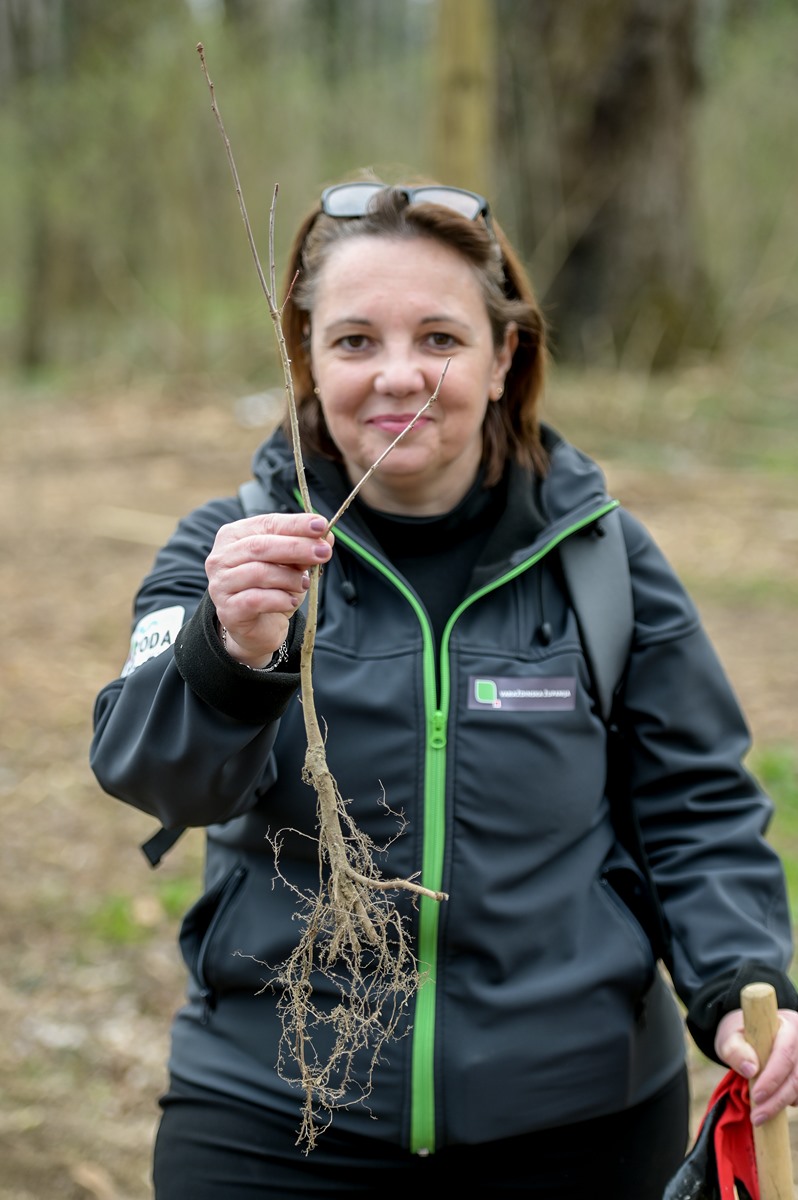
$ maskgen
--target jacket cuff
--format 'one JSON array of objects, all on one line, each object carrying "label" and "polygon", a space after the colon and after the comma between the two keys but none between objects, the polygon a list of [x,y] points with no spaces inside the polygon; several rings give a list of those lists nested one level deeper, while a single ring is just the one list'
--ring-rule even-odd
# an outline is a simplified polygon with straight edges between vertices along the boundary
[{"label": "jacket cuff", "polygon": [[737,969],[716,977],[703,986],[697,993],[689,1007],[686,1019],[687,1028],[700,1051],[713,1062],[723,1065],[715,1052],[714,1043],[718,1025],[724,1015],[741,1007],[740,994],[744,986],[754,982],[769,983],[775,988],[778,1008],[798,1010],[798,992],[785,972],[757,962],[747,961]]},{"label": "jacket cuff", "polygon": [[304,616],[298,612],[291,619],[286,640],[289,653],[282,670],[263,672],[251,669],[233,659],[224,649],[217,632],[215,608],[207,591],[196,612],[177,634],[174,651],[175,663],[181,676],[194,693],[209,705],[228,716],[245,723],[265,725],[280,719],[299,686],[300,655],[305,626]]}]

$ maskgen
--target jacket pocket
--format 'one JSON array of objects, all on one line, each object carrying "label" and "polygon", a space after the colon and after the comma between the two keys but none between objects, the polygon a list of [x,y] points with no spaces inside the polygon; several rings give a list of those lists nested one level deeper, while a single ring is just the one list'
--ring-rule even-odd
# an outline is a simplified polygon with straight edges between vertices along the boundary
[{"label": "jacket pocket", "polygon": [[247,876],[247,869],[238,864],[212,888],[201,897],[187,913],[182,923],[179,940],[182,954],[188,968],[199,984],[201,998],[203,1002],[203,1022],[207,1021],[217,1002],[218,992],[215,986],[212,966],[214,945],[219,939],[220,930],[234,903]]},{"label": "jacket pocket", "polygon": [[658,923],[655,900],[652,896],[647,882],[637,868],[632,866],[612,866],[604,869],[601,876],[601,883],[611,899],[624,914],[644,935],[646,944],[655,960],[658,956]]}]

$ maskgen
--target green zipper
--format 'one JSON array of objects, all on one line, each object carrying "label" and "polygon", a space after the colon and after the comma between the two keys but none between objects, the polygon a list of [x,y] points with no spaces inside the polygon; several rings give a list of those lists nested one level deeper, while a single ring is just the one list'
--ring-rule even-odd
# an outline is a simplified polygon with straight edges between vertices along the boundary
[{"label": "green zipper", "polygon": [[[440,651],[440,704],[437,695],[434,641],[430,624],[420,603],[404,582],[373,554],[337,527],[336,537],[389,580],[411,605],[420,623],[423,640],[423,685],[426,731],[422,866],[420,883],[436,892],[442,889],[445,842],[446,731],[448,724],[451,687],[448,648],[453,627],[464,611],[479,599],[511,581],[537,563],[566,538],[618,507],[619,501],[611,501],[560,533],[535,554],[468,597],[451,614],[443,632]],[[427,1156],[435,1151],[435,1083],[434,1076],[435,1042],[436,980],[441,903],[422,896],[419,903],[419,925],[417,955],[422,982],[417,993],[412,1033],[410,1145],[411,1152]]]}]

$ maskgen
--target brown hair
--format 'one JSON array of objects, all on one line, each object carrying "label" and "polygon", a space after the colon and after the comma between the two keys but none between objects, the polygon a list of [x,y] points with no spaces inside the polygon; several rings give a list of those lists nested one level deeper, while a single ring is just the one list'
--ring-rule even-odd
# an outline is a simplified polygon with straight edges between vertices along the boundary
[{"label": "brown hair", "polygon": [[[488,406],[483,427],[483,462],[488,486],[498,481],[509,458],[543,475],[547,459],[541,443],[537,410],[544,383],[547,356],[544,320],[528,278],[512,246],[494,220],[491,229],[481,220],[470,220],[443,206],[432,204],[409,204],[400,185],[378,192],[364,217],[330,218],[317,207],[302,222],[293,241],[287,272],[282,324],[292,371],[302,449],[339,462],[342,458],[329,433],[318,396],[314,392],[309,353],[309,317],[312,313],[316,283],[332,245],[349,237],[432,238],[451,248],[471,264],[481,288],[497,349],[502,344],[508,324],[515,321],[518,331],[518,344],[504,382],[503,396]],[[288,417],[283,427],[290,437]]]}]

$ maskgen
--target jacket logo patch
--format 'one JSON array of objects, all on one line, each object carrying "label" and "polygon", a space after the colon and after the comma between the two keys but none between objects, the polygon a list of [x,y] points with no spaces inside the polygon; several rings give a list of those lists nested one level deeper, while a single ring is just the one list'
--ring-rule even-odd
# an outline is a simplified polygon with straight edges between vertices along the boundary
[{"label": "jacket logo patch", "polygon": [[576,677],[502,677],[470,676],[468,709],[538,710],[551,711],[574,710],[576,701]]},{"label": "jacket logo patch", "polygon": [[140,620],[132,634],[129,653],[119,677],[125,678],[146,661],[160,654],[172,646],[177,635],[184,622],[185,608],[179,605],[163,609],[148,615]]}]

